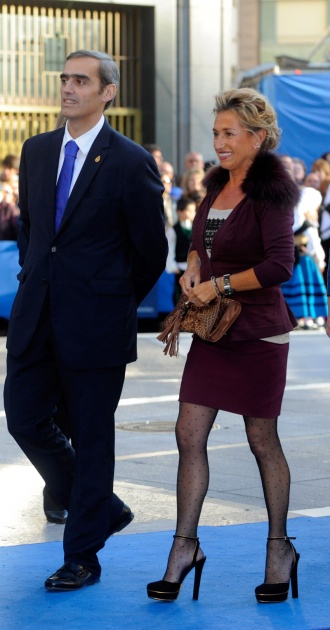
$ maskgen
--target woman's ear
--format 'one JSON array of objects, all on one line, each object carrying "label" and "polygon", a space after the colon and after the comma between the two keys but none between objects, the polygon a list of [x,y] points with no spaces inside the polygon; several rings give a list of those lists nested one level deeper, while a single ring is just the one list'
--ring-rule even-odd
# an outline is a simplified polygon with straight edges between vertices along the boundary
[{"label": "woman's ear", "polygon": [[261,129],[256,132],[255,131],[255,136],[257,136],[256,141],[253,147],[259,149],[261,146],[266,137],[266,131],[265,129]]}]

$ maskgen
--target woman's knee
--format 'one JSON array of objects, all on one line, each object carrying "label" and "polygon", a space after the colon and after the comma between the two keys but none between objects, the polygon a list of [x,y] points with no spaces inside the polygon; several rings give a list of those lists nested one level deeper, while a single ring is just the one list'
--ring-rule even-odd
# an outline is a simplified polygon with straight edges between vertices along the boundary
[{"label": "woman's knee", "polygon": [[270,449],[269,450],[269,445],[266,440],[261,439],[260,436],[253,436],[255,437],[248,436],[248,441],[250,449],[252,453],[256,458],[260,460],[268,457]]}]

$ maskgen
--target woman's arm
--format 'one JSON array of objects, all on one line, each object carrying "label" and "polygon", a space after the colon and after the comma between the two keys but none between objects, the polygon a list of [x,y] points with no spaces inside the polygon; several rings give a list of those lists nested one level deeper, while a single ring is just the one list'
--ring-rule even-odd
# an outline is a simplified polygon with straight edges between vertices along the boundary
[{"label": "woman's arm", "polygon": [[[189,301],[193,302],[197,306],[202,306],[209,303],[218,295],[216,292],[212,281],[210,280],[191,287],[188,291],[184,291],[188,296]],[[253,268],[234,274],[230,275],[230,286],[236,291],[246,291],[263,288],[262,287],[255,274]],[[219,291],[222,295],[224,292],[224,279],[222,275],[221,277],[216,278],[216,283]]]}]

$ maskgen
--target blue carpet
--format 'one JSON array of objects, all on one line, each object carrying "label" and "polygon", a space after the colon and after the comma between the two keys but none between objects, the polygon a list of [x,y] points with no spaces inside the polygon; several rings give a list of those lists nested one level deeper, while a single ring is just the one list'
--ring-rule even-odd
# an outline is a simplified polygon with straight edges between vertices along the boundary
[{"label": "blue carpet", "polygon": [[44,579],[62,565],[62,543],[58,542],[0,548],[0,630],[45,630],[53,627],[74,630],[100,630],[132,628],[136,630],[181,630],[206,628],[210,630],[274,630],[325,630],[330,628],[330,575],[329,568],[330,546],[330,517],[318,518],[302,518],[289,520],[289,534],[297,536],[296,546],[301,555],[299,567],[299,599],[292,601],[291,594],[286,603],[274,605],[259,605],[255,600],[253,588],[263,580],[265,553],[266,524],[262,523],[220,527],[200,527],[199,534],[203,549],[207,557],[201,584],[200,598],[198,602],[192,602],[192,573],[187,577],[177,601],[169,604],[149,600],[146,595],[146,583],[162,578],[173,532],[162,532],[112,537],[100,554],[103,571],[100,583],[74,593],[47,593],[43,587]]}]

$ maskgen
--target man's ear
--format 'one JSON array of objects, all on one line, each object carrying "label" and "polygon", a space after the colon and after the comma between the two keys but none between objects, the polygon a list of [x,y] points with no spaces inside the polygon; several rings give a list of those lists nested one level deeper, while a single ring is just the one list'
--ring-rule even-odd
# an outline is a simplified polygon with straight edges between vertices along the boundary
[{"label": "man's ear", "polygon": [[103,93],[103,99],[105,103],[109,101],[113,100],[116,94],[117,88],[115,85],[116,84],[110,84],[106,86],[105,87]]}]

